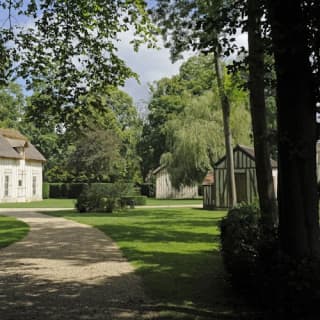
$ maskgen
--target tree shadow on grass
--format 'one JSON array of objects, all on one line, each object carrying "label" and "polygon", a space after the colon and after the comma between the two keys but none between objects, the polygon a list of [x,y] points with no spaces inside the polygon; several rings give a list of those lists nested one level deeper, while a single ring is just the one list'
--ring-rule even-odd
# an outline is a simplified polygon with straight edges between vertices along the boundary
[{"label": "tree shadow on grass", "polygon": [[[179,219],[180,228],[171,223],[177,223],[177,219],[172,219],[175,209],[167,212],[160,210],[156,215],[153,209],[152,214],[148,212],[126,212],[115,215],[95,214],[77,215],[85,219],[97,218],[96,226],[119,243],[126,257],[136,266],[138,274],[142,276],[147,293],[157,303],[148,306],[149,310],[160,312],[161,316],[156,319],[195,319],[195,315],[211,319],[256,319],[256,314],[247,313],[248,307],[234,294],[226,280],[226,276],[223,269],[221,256],[217,249],[219,236],[211,231],[193,231],[196,227],[212,229],[218,227],[220,218],[183,219]],[[117,218],[132,219],[131,224],[118,222]],[[106,216],[111,218],[109,222],[105,223]],[[147,216],[151,219],[138,220]],[[136,245],[137,241],[144,246]],[[74,213],[69,215],[74,218]],[[180,250],[182,245],[185,250]],[[175,212],[181,214],[181,210]]]},{"label": "tree shadow on grass", "polygon": [[0,295],[1,299],[0,308],[0,320],[70,320],[93,319],[101,320],[132,319],[141,319],[144,312],[142,306],[149,302],[141,297],[140,289],[130,288],[129,291],[128,285],[132,280],[132,275],[129,274],[111,278],[98,284],[90,284],[79,282],[57,282],[30,276],[20,276],[14,275],[8,276],[0,275]]}]

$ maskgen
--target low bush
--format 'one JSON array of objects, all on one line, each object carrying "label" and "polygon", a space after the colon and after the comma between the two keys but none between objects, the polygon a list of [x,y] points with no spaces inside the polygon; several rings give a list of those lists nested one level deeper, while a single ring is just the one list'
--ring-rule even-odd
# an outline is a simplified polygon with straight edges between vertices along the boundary
[{"label": "low bush", "polygon": [[241,290],[246,289],[244,290],[252,289],[255,281],[257,261],[259,257],[258,246],[258,242],[260,238],[260,233],[259,222],[260,218],[259,211],[255,206],[240,206],[230,210],[225,218],[220,223],[221,234],[222,254],[225,266],[227,271],[230,275],[233,286]]},{"label": "low bush", "polygon": [[[76,208],[79,212],[89,212],[93,211],[106,212],[112,212],[117,209],[122,208],[126,205],[126,202],[121,198],[125,198],[129,194],[133,192],[133,186],[132,184],[117,182],[119,183],[95,183],[85,187],[79,196],[75,204]],[[132,199],[140,197],[132,196]]]}]

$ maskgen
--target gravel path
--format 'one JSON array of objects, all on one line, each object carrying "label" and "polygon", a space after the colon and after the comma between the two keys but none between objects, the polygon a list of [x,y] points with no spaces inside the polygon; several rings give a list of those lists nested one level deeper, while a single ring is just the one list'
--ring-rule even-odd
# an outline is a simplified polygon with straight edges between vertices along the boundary
[{"label": "gravel path", "polygon": [[133,268],[123,257],[120,251],[114,243],[100,231],[92,227],[64,219],[33,212],[6,212],[5,215],[16,217],[30,225],[30,231],[26,238],[0,251],[0,320],[77,320],[88,319],[92,320],[141,319],[150,319],[142,314],[141,305],[147,301],[139,278],[133,274]]}]

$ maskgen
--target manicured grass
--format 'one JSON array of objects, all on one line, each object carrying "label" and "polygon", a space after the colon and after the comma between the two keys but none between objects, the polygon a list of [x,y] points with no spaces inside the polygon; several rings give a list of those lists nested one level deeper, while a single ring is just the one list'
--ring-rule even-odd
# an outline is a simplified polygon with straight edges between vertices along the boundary
[{"label": "manicured grass", "polygon": [[[173,309],[192,310],[198,315],[202,312],[216,312],[220,315],[231,312],[235,303],[232,291],[226,282],[219,247],[219,230],[218,225],[225,212],[217,211],[207,211],[200,209],[137,209],[119,213],[109,214],[81,214],[73,212],[52,212],[52,215],[60,216],[97,227],[115,240],[127,258],[135,267],[137,271],[142,277],[148,295],[152,297],[158,304],[167,306],[173,306]],[[184,315],[181,319],[200,319],[194,315],[189,318]],[[179,318],[164,315],[164,319],[177,319]],[[175,316],[181,313],[174,312]]]},{"label": "manicured grass", "polygon": [[[0,208],[74,208],[75,199],[45,199],[41,201],[28,202],[12,203],[0,203]],[[146,204],[147,205],[159,206],[178,205],[197,205],[202,204],[202,199],[190,200],[172,200],[160,199],[148,198]]]},{"label": "manicured grass", "polygon": [[158,206],[165,205],[163,206],[170,205],[196,205],[204,203],[202,199],[161,199],[147,198],[146,206],[147,205],[160,205]]},{"label": "manicured grass", "polygon": [[23,222],[11,217],[1,216],[0,217],[0,249],[9,245],[17,241],[22,239],[27,234],[29,230],[29,226]]},{"label": "manicured grass", "polygon": [[0,204],[0,208],[74,208],[74,205],[75,199],[45,199],[41,201],[26,202],[16,203],[2,203]]}]

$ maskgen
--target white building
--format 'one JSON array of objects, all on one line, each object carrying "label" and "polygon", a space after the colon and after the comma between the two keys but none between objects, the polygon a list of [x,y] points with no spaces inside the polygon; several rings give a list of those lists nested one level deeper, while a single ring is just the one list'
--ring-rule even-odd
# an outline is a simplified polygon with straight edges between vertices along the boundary
[{"label": "white building", "polygon": [[155,198],[160,199],[192,199],[198,197],[198,185],[188,186],[184,186],[179,189],[180,190],[176,189],[172,186],[169,174],[165,167],[161,166],[152,172],[156,179],[156,187]]},{"label": "white building", "polygon": [[42,169],[45,159],[41,153],[21,134],[17,131],[12,129],[0,129],[0,202],[24,202],[36,200],[42,200]]}]

